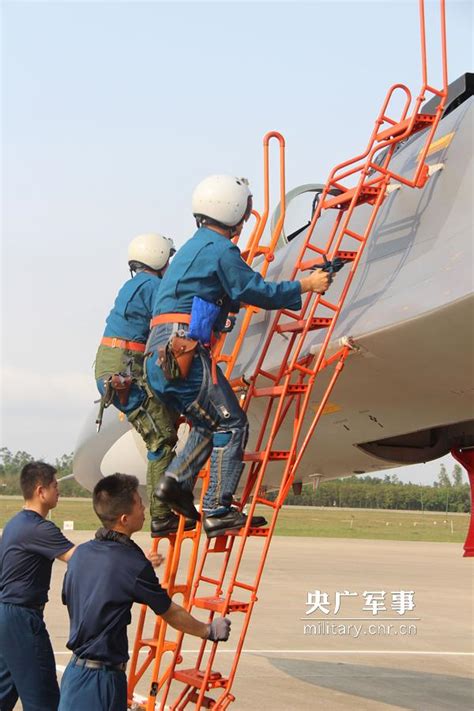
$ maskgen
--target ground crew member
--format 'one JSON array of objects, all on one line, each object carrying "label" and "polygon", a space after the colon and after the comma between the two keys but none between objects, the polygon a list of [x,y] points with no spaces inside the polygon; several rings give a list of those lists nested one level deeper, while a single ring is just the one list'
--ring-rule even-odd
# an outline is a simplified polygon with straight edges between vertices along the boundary
[{"label": "ground crew member", "polygon": [[144,522],[144,507],[138,491],[138,481],[136,477],[124,474],[115,474],[103,478],[95,487],[93,493],[93,507],[103,525],[97,532],[94,540],[78,546],[64,580],[63,589],[63,601],[67,606],[70,618],[70,634],[67,646],[74,653],[62,677],[60,711],[127,711],[127,687],[125,669],[128,658],[127,626],[131,620],[131,607],[134,602],[148,605],[175,629],[201,638],[214,641],[227,640],[230,632],[230,619],[218,617],[208,624],[199,621],[174,602],[161,587],[150,562],[139,547],[131,539],[132,534],[141,530]]},{"label": "ground crew member", "polygon": [[[128,248],[128,262],[132,276],[120,289],[113,308],[106,321],[106,327],[96,356],[95,375],[98,388],[102,396],[98,421],[100,427],[103,409],[112,403],[124,414],[143,439],[148,449],[147,488],[150,505],[152,535],[165,535],[177,531],[179,520],[167,506],[154,497],[153,493],[158,481],[173,457],[173,448],[177,440],[174,422],[164,405],[153,394],[147,386],[143,374],[143,365],[154,296],[158,293],[162,277],[175,250],[172,240],[159,234],[148,233],[140,235],[133,239]],[[188,530],[196,524],[188,520],[185,525]]]},{"label": "ground crew member", "polygon": [[[210,481],[204,503],[204,529],[209,537],[245,525],[246,517],[230,505],[243,469],[242,458],[248,435],[247,419],[230,385],[219,368],[213,379],[209,347],[210,333],[199,335],[200,321],[208,327],[207,316],[214,308],[218,318],[213,327],[225,322],[228,311],[237,311],[241,302],[269,310],[283,308],[297,310],[302,306],[301,293],[310,292],[325,293],[331,280],[327,273],[317,270],[299,281],[268,282],[246,264],[231,239],[240,233],[252,210],[252,196],[246,180],[224,175],[215,175],[204,180],[195,189],[192,200],[192,208],[198,227],[197,232],[177,253],[161,284],[159,298],[154,301],[152,328],[146,349],[154,353],[147,360],[147,377],[149,385],[168,405],[184,413],[193,425],[185,447],[169,466],[156,491],[156,496],[187,516],[199,516],[194,507],[190,483],[211,454]],[[185,378],[179,365],[185,355],[191,337],[199,341],[192,360],[187,362],[189,372]]]},{"label": "ground crew member", "polygon": [[47,514],[57,505],[59,494],[55,468],[43,462],[31,462],[23,467],[20,477],[20,485],[25,501],[24,508],[6,523],[0,545],[0,711],[12,711],[19,697],[24,711],[56,711],[59,701],[59,690],[56,675],[55,661],[50,639],[43,620],[43,613],[48,597],[53,562],[57,558],[65,562],[69,561],[75,549],[74,544],[65,537],[56,525],[46,519]]}]

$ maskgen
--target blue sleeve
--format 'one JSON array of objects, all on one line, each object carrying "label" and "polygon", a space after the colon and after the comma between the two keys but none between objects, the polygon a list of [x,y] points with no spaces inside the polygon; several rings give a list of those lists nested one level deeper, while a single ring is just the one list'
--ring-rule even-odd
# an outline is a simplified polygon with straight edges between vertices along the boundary
[{"label": "blue sleeve", "polygon": [[134,601],[139,603],[148,605],[157,615],[163,614],[168,610],[172,602],[165,590],[161,587],[150,562],[147,563],[136,579],[133,596]]},{"label": "blue sleeve", "polygon": [[43,556],[49,560],[53,560],[66,552],[72,548],[74,544],[64,536],[58,527],[50,521],[44,519],[36,526],[34,539],[30,540],[26,543],[27,550]]},{"label": "blue sleeve", "polygon": [[244,302],[267,310],[285,308],[293,310],[298,310],[302,307],[300,282],[296,281],[285,281],[275,282],[265,281],[260,274],[252,270],[241,257],[238,249],[234,244],[229,244],[226,249],[218,254],[218,262],[217,273],[224,289],[231,300]]},{"label": "blue sleeve", "polygon": [[[149,279],[138,285],[136,289],[129,298],[124,310],[124,314],[127,319],[129,315],[133,318],[138,310],[146,317],[151,318],[153,314],[153,303],[156,298],[162,281],[151,277]],[[140,307],[137,309],[139,303]]]}]

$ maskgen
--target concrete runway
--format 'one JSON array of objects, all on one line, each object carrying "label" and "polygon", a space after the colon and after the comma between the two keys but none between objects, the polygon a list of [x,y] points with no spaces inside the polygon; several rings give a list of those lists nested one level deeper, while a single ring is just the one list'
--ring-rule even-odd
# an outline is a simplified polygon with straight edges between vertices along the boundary
[{"label": "concrete runway", "polygon": [[[297,708],[362,711],[413,709],[421,711],[470,711],[474,706],[473,662],[473,559],[462,558],[462,545],[455,544],[280,537],[274,538],[233,690],[236,700],[229,708],[237,710],[270,709],[274,711],[293,711]],[[46,617],[60,674],[69,657],[65,645],[68,633],[67,613],[59,598],[64,565],[57,561],[53,567],[52,587]],[[225,675],[233,656],[241,615],[234,613],[234,636],[221,645],[214,667]],[[255,568],[261,542],[251,539],[247,548],[242,577],[249,580]],[[400,591],[413,591],[414,609],[399,614],[396,594]],[[326,614],[319,608],[309,615],[308,594],[314,604],[316,589],[327,594]],[[385,591],[383,611],[363,593],[376,593]],[[74,532],[70,537],[77,543],[90,539],[90,532]],[[184,644],[184,650],[196,650],[199,644],[189,637]],[[146,549],[149,539],[144,533],[134,539]],[[130,648],[133,644],[137,607],[129,634]],[[335,613],[336,593],[357,593],[339,595],[340,609]],[[188,654],[183,667],[192,666],[193,656]],[[137,691],[144,693],[149,684],[145,681]]]}]

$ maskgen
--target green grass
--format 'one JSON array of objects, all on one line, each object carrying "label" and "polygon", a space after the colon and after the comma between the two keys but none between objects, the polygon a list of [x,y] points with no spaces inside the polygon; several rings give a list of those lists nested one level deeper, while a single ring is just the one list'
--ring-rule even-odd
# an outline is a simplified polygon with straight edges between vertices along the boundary
[{"label": "green grass", "polygon": [[448,542],[464,542],[469,524],[469,514],[447,515],[443,512],[404,512],[388,510],[377,511],[360,509],[299,508],[287,507],[280,512],[276,529],[276,535],[291,536],[305,536],[337,538]]},{"label": "green grass", "polygon": [[[405,512],[384,510],[344,509],[286,507],[280,512],[276,528],[276,535],[340,538],[446,542],[464,542],[469,524],[469,514],[446,514],[442,512]],[[60,500],[58,507],[52,511],[51,519],[61,528],[64,520],[74,520],[75,530],[95,530],[99,525],[89,499],[64,499]],[[0,498],[0,528],[21,508],[22,502],[20,497]],[[258,506],[258,513],[269,517],[269,510]]]}]

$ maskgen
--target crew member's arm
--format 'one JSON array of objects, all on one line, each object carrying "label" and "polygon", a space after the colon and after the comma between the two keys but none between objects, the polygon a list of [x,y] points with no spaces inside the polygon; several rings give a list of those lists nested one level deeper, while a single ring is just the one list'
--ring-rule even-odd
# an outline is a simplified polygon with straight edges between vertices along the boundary
[{"label": "crew member's arm", "polygon": [[147,563],[136,579],[133,594],[134,601],[146,604],[158,615],[162,617],[170,626],[182,632],[204,639],[208,639],[215,642],[228,640],[231,623],[229,619],[220,617],[213,620],[210,624],[204,623],[193,617],[182,607],[172,601],[165,590],[161,587],[150,563]]},{"label": "crew member's arm", "polygon": [[286,308],[294,310],[300,309],[302,305],[301,294],[309,291],[323,294],[327,290],[330,284],[330,277],[328,273],[321,270],[315,270],[310,274],[298,281],[265,281],[259,273],[252,270],[241,257],[238,249],[233,243],[229,243],[219,250],[217,273],[220,281],[229,298],[266,309],[273,309]]},{"label": "crew member's arm", "polygon": [[231,623],[229,619],[220,617],[216,618],[209,624],[201,622],[195,618],[182,607],[172,602],[167,612],[160,615],[170,626],[179,631],[204,639],[208,639],[212,641],[226,641],[229,636]]},{"label": "crew member's arm", "polygon": [[58,559],[66,563],[69,561],[77,547],[78,546],[74,546],[64,553],[55,557]]},{"label": "crew member's arm", "polygon": [[61,530],[51,521],[43,519],[38,524],[35,531],[35,537],[28,545],[28,549],[45,557],[50,560],[59,559],[67,563],[76,548],[72,542],[64,536]]}]

